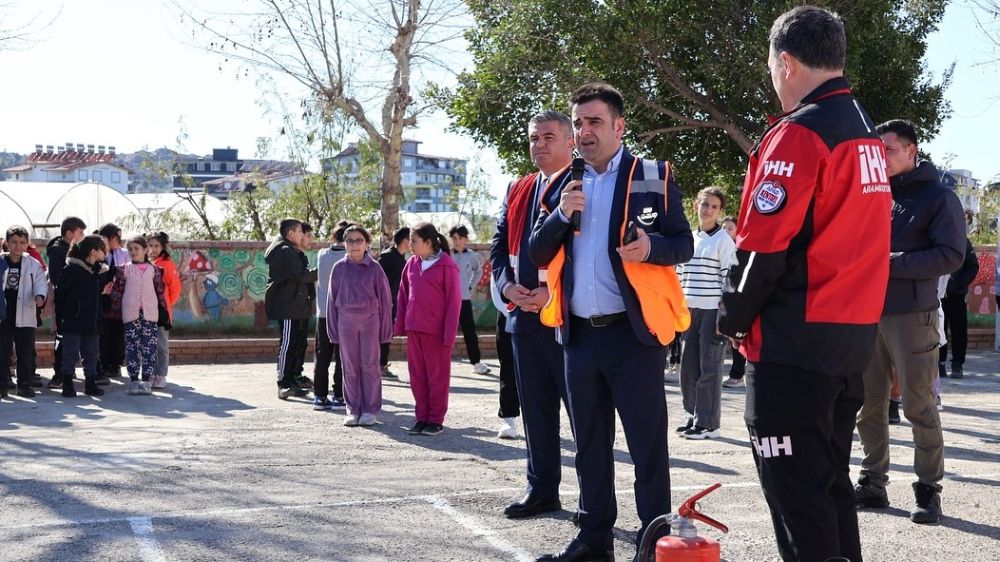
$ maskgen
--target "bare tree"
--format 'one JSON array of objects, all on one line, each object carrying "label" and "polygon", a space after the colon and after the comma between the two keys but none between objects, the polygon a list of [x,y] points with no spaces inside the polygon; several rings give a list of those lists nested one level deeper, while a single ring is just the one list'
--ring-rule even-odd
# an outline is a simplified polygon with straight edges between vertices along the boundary
[{"label": "bare tree", "polygon": [[978,26],[984,34],[988,42],[992,44],[994,49],[994,56],[989,60],[981,64],[989,64],[1000,62],[1000,0],[970,0],[973,8],[973,13]]},{"label": "bare tree", "polygon": [[227,62],[244,63],[260,72],[279,74],[307,92],[302,108],[306,115],[316,112],[324,122],[335,120],[338,116],[345,116],[376,144],[384,162],[381,179],[381,227],[383,239],[389,240],[397,226],[401,194],[402,144],[404,131],[416,125],[419,115],[433,107],[431,102],[420,101],[420,89],[430,83],[427,71],[450,71],[448,61],[456,59],[450,49],[469,26],[464,6],[459,0],[254,0],[253,10],[237,14],[203,14],[184,8],[175,0],[185,22],[194,29],[195,39],[206,42],[200,46],[224,57]]},{"label": "bare tree", "polygon": [[39,40],[40,33],[52,25],[61,13],[61,9],[55,14],[49,17],[39,11],[28,17],[11,18],[10,14],[24,11],[20,7],[20,2],[0,2],[0,51],[7,50],[18,50],[28,48]]}]

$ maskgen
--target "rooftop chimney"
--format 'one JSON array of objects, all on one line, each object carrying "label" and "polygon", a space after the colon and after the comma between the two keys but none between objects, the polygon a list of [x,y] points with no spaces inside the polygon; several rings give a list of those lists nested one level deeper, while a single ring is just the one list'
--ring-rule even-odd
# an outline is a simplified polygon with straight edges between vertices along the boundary
[{"label": "rooftop chimney", "polygon": [[54,146],[52,145],[46,145],[46,152],[50,153],[54,152]]},{"label": "rooftop chimney", "polygon": [[108,149],[108,153],[111,155],[115,155],[116,153],[116,147],[114,146],[109,146]]},{"label": "rooftop chimney", "polygon": [[94,153],[95,149],[95,145],[91,144],[87,144],[87,153],[92,154]]},{"label": "rooftop chimney", "polygon": [[41,153],[43,148],[43,145],[39,144],[36,144],[35,147],[35,152],[37,153]]},{"label": "rooftop chimney", "polygon": [[67,142],[65,145],[65,150],[68,152],[72,152],[74,149],[74,144],[70,142]]},{"label": "rooftop chimney", "polygon": [[76,152],[80,152],[80,153],[84,152],[85,147],[84,146],[83,144],[76,143]]},{"label": "rooftop chimney", "polygon": [[105,152],[105,145],[98,145],[98,153],[100,154],[104,154]]}]

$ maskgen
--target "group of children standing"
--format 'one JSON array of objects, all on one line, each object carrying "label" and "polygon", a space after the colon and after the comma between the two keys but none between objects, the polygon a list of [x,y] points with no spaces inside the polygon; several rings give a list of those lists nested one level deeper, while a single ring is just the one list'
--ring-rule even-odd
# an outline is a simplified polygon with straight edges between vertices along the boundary
[{"label": "group of children standing", "polygon": [[[78,217],[68,217],[61,224],[60,235],[47,245],[48,279],[54,290],[53,324],[56,332],[55,373],[48,387],[61,390],[63,397],[77,397],[74,381],[77,361],[82,360],[84,372],[84,393],[91,396],[103,396],[101,386],[110,384],[110,375],[117,371],[123,355],[130,380],[128,394],[147,395],[154,389],[165,389],[169,359],[167,330],[171,327],[172,310],[181,293],[180,278],[168,251],[169,238],[163,231],[132,238],[121,248],[121,230],[114,224],[105,225],[93,235],[85,235],[86,224]],[[25,227],[13,226],[6,231],[4,240],[7,251],[0,260],[0,282],[5,296],[0,310],[0,398],[5,398],[12,387],[20,397],[33,397],[37,386],[35,340],[40,317],[36,312],[44,307],[48,298],[48,285],[42,261],[25,253],[31,239]],[[16,385],[11,385],[9,364],[12,351],[16,358]]]},{"label": "group of children standing", "polygon": [[[267,251],[270,279],[264,300],[269,319],[282,322],[278,364],[278,398],[307,395],[301,376],[309,316],[300,311],[312,309],[313,299],[317,300],[317,345],[313,402],[315,410],[346,409],[345,426],[370,426],[377,423],[382,404],[382,378],[387,375],[387,346],[393,335],[406,335],[410,386],[415,400],[415,421],[408,431],[412,435],[436,435],[442,432],[448,405],[452,348],[458,331],[463,298],[462,283],[458,263],[451,257],[447,240],[431,223],[420,223],[412,229],[401,229],[394,234],[394,247],[385,251],[377,262],[369,253],[371,234],[361,225],[342,221],[334,231],[332,245],[319,251],[316,269],[309,269],[305,253],[309,246],[303,239],[303,222],[288,218],[280,223],[280,236]],[[332,358],[337,360],[333,384],[333,399],[329,399],[329,367]],[[407,244],[413,254],[398,271],[394,258],[403,258]]]}]

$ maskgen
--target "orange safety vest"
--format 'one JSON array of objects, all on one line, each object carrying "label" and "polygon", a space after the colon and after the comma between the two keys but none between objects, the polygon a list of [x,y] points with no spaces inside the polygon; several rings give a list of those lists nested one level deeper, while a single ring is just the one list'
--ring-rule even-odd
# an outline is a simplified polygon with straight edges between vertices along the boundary
[{"label": "orange safety vest", "polygon": [[[665,266],[640,262],[623,262],[624,270],[630,285],[636,293],[646,327],[662,346],[672,342],[677,332],[686,331],[690,325],[691,318],[680,283],[673,266]],[[562,271],[566,261],[564,245],[548,265],[549,300],[539,313],[541,324],[551,327],[563,326],[562,307],[563,300]],[[620,241],[624,236],[628,221],[629,199],[633,190],[636,170],[641,159],[636,157],[631,168],[625,206],[625,216],[620,229]],[[663,181],[664,201],[666,206],[670,166],[666,163]]]}]

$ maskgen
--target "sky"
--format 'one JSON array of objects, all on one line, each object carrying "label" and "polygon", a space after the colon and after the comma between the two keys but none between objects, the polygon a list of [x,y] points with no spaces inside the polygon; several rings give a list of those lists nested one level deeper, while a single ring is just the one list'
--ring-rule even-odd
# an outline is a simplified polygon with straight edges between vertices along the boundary
[{"label": "sky", "polygon": [[[116,146],[118,152],[132,152],[144,148],[182,148],[189,153],[208,154],[216,147],[236,147],[244,158],[257,157],[257,137],[276,139],[270,157],[282,158],[286,153],[277,134],[281,127],[280,119],[264,109],[262,90],[252,77],[237,77],[236,67],[224,65],[219,57],[191,44],[190,30],[185,31],[172,7],[162,0],[21,0],[18,10],[4,16],[23,22],[40,13],[42,20],[55,14],[55,19],[28,48],[0,53],[0,151],[27,153],[36,145],[75,143]],[[1000,159],[995,135],[1000,126],[1000,64],[982,65],[989,57],[1000,58],[1000,46],[993,51],[976,25],[967,1],[952,2],[938,31],[928,41],[927,69],[937,77],[953,62],[957,65],[948,94],[954,113],[943,125],[938,137],[923,147],[939,162],[949,161],[952,168],[970,169],[978,180],[1000,179]],[[478,146],[468,137],[445,131],[450,123],[445,115],[431,115],[406,136],[423,141],[421,152],[469,159],[479,164],[498,200],[508,182],[492,149]],[[231,0],[214,0],[201,5],[223,6]],[[176,140],[182,129],[187,135],[181,147]]]}]

